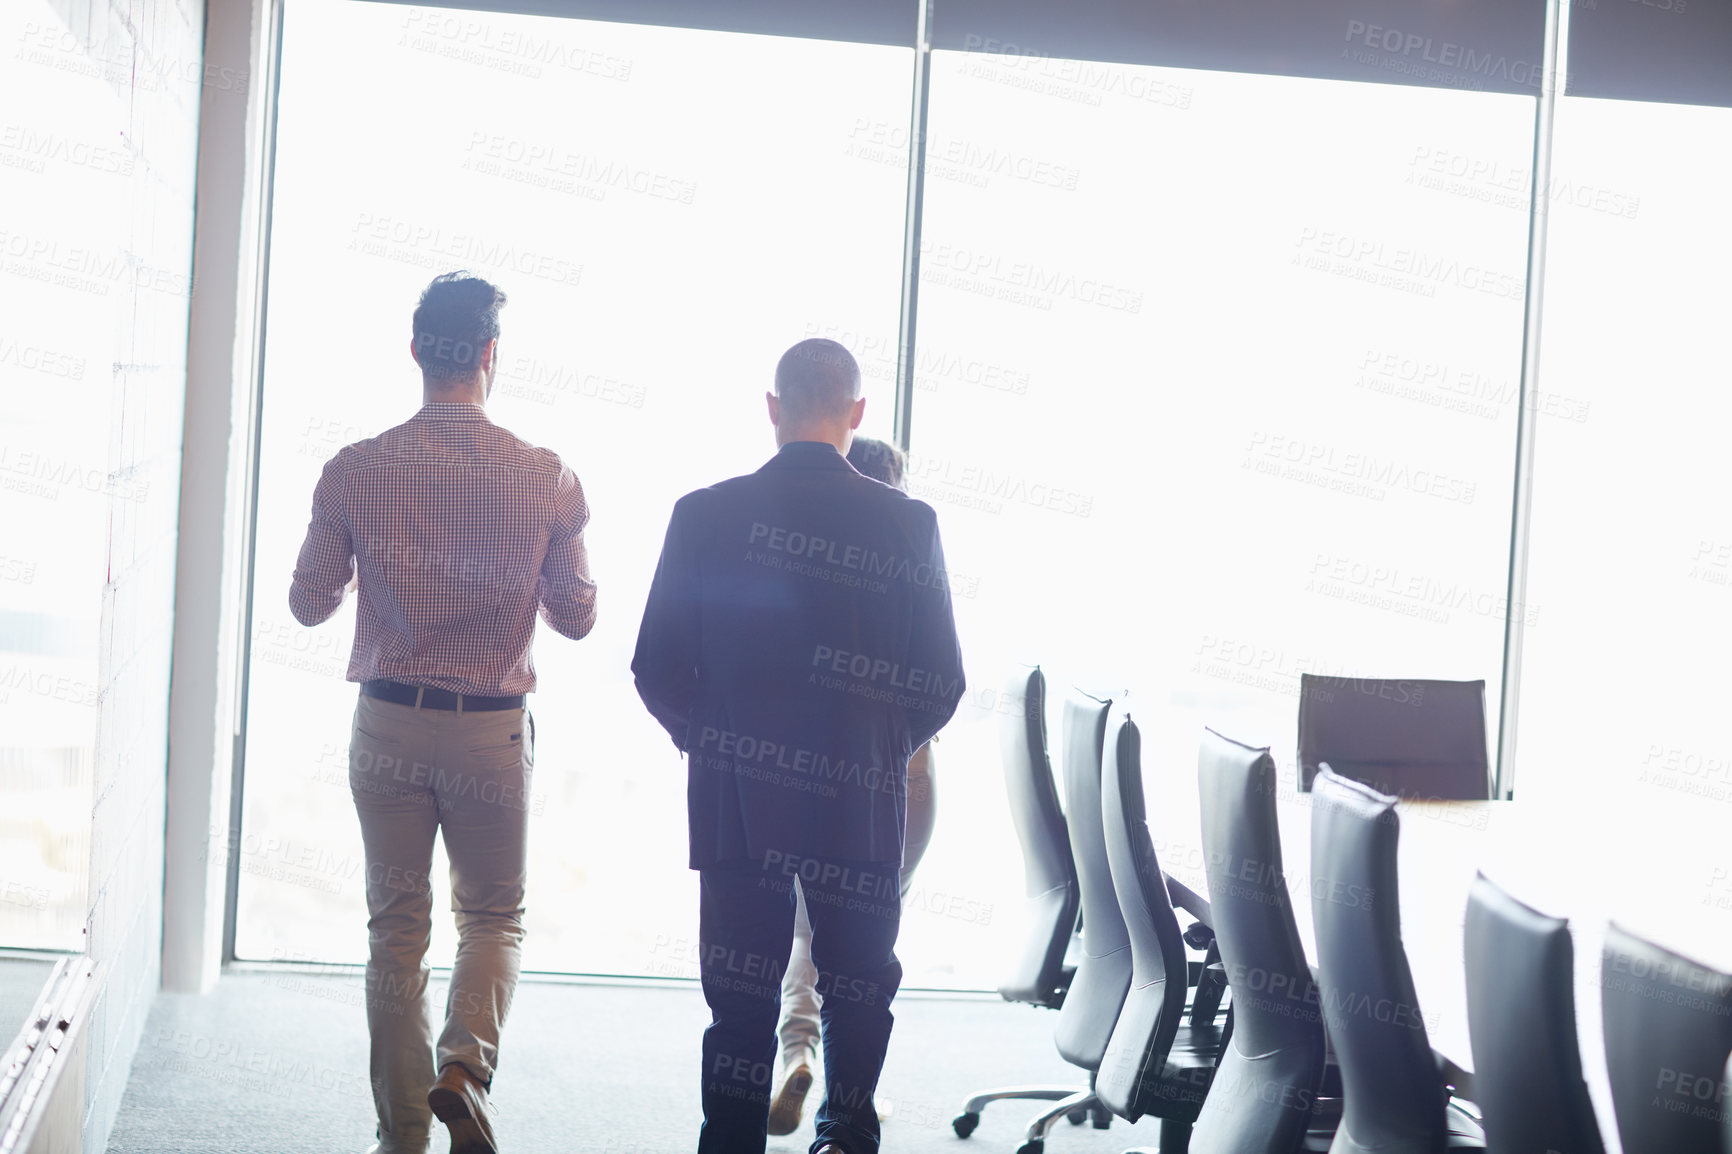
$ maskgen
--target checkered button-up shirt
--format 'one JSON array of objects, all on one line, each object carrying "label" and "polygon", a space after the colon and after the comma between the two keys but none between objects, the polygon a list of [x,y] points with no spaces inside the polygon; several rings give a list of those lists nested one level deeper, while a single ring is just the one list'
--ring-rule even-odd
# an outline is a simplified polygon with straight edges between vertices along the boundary
[{"label": "checkered button-up shirt", "polygon": [[296,619],[309,626],[324,621],[340,606],[352,576],[358,581],[359,604],[348,681],[384,679],[475,695],[514,695],[535,689],[531,645],[537,610],[552,628],[571,638],[585,637],[595,622],[595,585],[590,577],[582,532],[589,515],[581,485],[555,452],[532,446],[490,422],[478,404],[428,403],[410,420],[376,437],[347,446],[328,462],[315,489],[311,520],[293,575],[289,602]]}]

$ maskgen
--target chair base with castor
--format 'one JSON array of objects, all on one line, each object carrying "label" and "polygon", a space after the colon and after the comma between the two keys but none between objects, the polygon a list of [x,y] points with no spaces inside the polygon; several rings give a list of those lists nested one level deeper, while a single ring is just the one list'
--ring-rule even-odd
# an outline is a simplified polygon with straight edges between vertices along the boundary
[{"label": "chair base with castor", "polygon": [[979,1124],[981,1110],[990,1102],[1005,1100],[1049,1100],[1055,1104],[1031,1120],[1025,1132],[1025,1141],[1016,1154],[1042,1154],[1045,1140],[1061,1118],[1076,1126],[1090,1120],[1097,1129],[1109,1128],[1112,1116],[1099,1101],[1092,1089],[1069,1086],[1027,1086],[988,1091],[970,1098],[965,1104],[964,1111],[952,1121],[953,1130],[960,1138],[968,1138]]},{"label": "chair base with castor", "polygon": [[1031,1120],[1025,1132],[1025,1139],[1016,1154],[1043,1154],[1046,1139],[1062,1117],[1074,1125],[1080,1125],[1085,1119],[1090,1120],[1095,1129],[1108,1129],[1113,1117],[1091,1089],[1077,1093],[1060,1101]]},{"label": "chair base with castor", "polygon": [[[967,1138],[979,1124],[981,1111],[988,1105],[997,1101],[1019,1100],[1060,1102],[1079,1097],[1088,1097],[1090,1092],[1073,1085],[1065,1086],[1030,1086],[1008,1087],[986,1091],[968,1099],[961,1114],[952,1120],[952,1127],[958,1137]],[[1072,1121],[1077,1125],[1087,1117],[1086,1105]]]}]

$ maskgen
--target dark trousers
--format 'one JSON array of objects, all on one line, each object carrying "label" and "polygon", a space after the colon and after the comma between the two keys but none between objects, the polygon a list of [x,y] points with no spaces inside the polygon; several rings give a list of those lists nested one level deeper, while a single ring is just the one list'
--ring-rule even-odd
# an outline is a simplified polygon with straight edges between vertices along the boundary
[{"label": "dark trousers", "polygon": [[765,1149],[767,1119],[777,1047],[776,1031],[783,973],[790,954],[794,914],[793,878],[799,877],[813,931],[812,958],[818,970],[826,1093],[816,1117],[817,1137],[812,1150],[829,1141],[852,1154],[878,1154],[879,1128],[873,1097],[885,1056],[893,1020],[890,1006],[903,972],[894,950],[900,920],[899,869],[895,864],[848,863],[771,852],[764,861],[728,862],[701,870],[700,967],[703,990],[713,1018],[703,1038],[702,1088],[704,1116],[698,1154],[760,1154]]}]

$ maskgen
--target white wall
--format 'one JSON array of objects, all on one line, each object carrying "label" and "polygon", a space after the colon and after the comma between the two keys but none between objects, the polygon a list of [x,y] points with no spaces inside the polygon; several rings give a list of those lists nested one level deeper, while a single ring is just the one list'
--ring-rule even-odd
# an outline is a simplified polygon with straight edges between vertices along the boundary
[{"label": "white wall", "polygon": [[[31,242],[16,244],[3,273],[43,306],[43,325],[67,325],[86,369],[78,381],[32,382],[32,388],[55,389],[76,439],[66,455],[92,483],[37,498],[70,507],[74,498],[105,503],[95,518],[68,519],[60,548],[89,551],[88,620],[100,619],[93,725],[95,753],[90,828],[86,949],[108,967],[87,1038],[84,1149],[104,1150],[160,973],[168,709],[194,213],[194,191],[205,13],[203,0],[7,0],[7,69],[23,70],[42,99],[6,109],[1,118],[38,196],[27,213],[9,213],[5,225]],[[41,205],[79,205],[57,215]]]}]

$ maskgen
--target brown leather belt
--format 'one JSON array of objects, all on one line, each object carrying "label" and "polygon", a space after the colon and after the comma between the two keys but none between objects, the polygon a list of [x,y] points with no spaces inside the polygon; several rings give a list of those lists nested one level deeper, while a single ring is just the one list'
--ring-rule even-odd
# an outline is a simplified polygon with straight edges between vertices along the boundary
[{"label": "brown leather belt", "polygon": [[388,680],[379,679],[365,682],[361,685],[361,694],[380,700],[415,707],[468,712],[500,711],[523,708],[525,701],[524,695],[498,696],[481,696],[460,694],[440,689],[409,685]]}]

